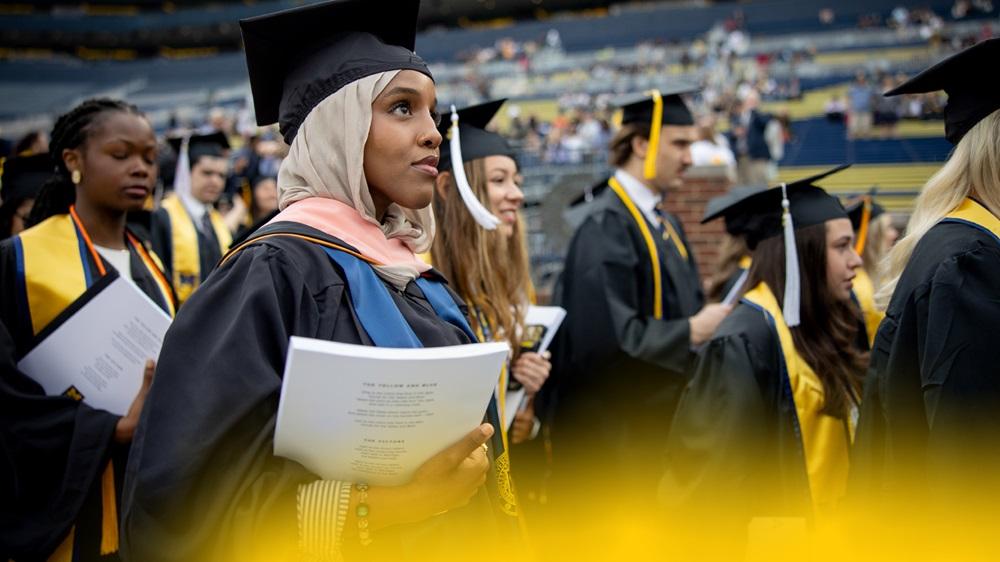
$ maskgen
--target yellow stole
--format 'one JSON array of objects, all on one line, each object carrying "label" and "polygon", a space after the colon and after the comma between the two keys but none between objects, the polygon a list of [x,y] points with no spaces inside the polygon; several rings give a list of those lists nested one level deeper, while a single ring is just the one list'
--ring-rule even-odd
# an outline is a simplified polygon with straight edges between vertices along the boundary
[{"label": "yellow stole", "polygon": [[[198,239],[198,232],[193,220],[178,196],[173,195],[164,199],[160,205],[167,211],[170,220],[171,230],[172,280],[179,300],[182,304],[201,283],[200,257]],[[219,242],[221,255],[225,255],[232,242],[232,237],[221,216],[212,208],[208,212],[216,238]]]},{"label": "yellow stole", "polygon": [[824,391],[822,383],[811,367],[799,354],[795,348],[791,332],[785,323],[780,307],[774,295],[766,284],[761,283],[744,295],[744,299],[761,309],[767,314],[778,336],[798,419],[810,489],[814,507],[821,513],[834,506],[845,495],[849,464],[849,451],[855,428],[854,416],[849,416],[849,422],[821,413],[824,402]]},{"label": "yellow stole", "polygon": [[[652,271],[654,288],[653,317],[661,320],[663,316],[663,283],[660,265],[660,257],[651,231],[645,218],[617,179],[612,176],[608,182],[609,186],[626,207],[632,217],[644,240],[649,254]],[[678,234],[669,220],[665,219],[662,222],[665,230],[662,236],[665,240],[670,240],[683,258],[688,259],[688,251]]]},{"label": "yellow stole", "polygon": [[[36,335],[67,307],[84,293],[91,284],[107,273],[103,262],[72,206],[68,214],[56,215],[21,233],[15,239],[15,247],[18,254],[19,287],[26,302],[25,324],[30,324],[32,333]],[[102,531],[100,548],[102,556],[118,551],[118,520],[113,463],[109,461],[102,475]],[[156,258],[145,250],[141,243],[130,234],[126,233],[128,241],[155,279],[172,316],[175,311],[169,284],[157,266]],[[69,562],[73,555],[74,527],[48,560],[55,562]],[[88,255],[95,262],[97,271],[91,271]]]},{"label": "yellow stole", "polygon": [[869,346],[873,345],[876,332],[885,315],[885,312],[877,308],[874,298],[874,293],[875,289],[872,281],[866,270],[859,268],[855,270],[856,276],[853,283],[853,290],[861,309],[866,329]]},{"label": "yellow stole", "polygon": [[946,216],[945,220],[969,223],[991,233],[1000,241],[1000,220],[982,205],[970,198],[966,198],[957,208]]}]

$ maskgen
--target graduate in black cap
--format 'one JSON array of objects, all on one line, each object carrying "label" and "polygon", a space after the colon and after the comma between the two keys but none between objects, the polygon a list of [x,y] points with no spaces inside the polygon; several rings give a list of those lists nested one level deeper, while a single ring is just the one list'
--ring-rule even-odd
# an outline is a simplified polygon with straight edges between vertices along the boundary
[{"label": "graduate in black cap", "polygon": [[446,141],[442,144],[437,183],[432,206],[438,231],[432,248],[431,261],[468,305],[471,324],[483,341],[507,341],[513,352],[498,384],[498,398],[508,445],[523,445],[510,449],[520,497],[533,497],[537,471],[526,469],[541,457],[536,443],[526,443],[538,436],[541,422],[534,416],[534,400],[551,372],[548,352],[543,356],[532,349],[532,339],[525,329],[525,315],[534,298],[522,208],[524,197],[521,187],[522,180],[515,152],[504,137],[485,129],[506,100],[500,99],[453,111],[445,111],[439,130]]},{"label": "graduate in black cap", "polygon": [[0,177],[0,240],[7,238],[23,230],[35,200],[42,186],[55,173],[50,154],[46,152],[41,154],[11,158],[2,162],[2,177]]},{"label": "graduate in black cap", "polygon": [[857,276],[854,282],[854,293],[864,315],[865,333],[869,349],[873,344],[875,335],[879,325],[884,317],[884,308],[877,305],[874,297],[880,286],[880,264],[900,235],[893,224],[891,215],[875,200],[875,188],[871,193],[861,197],[846,207],[855,232],[856,242],[855,247],[864,264],[857,271]]},{"label": "graduate in black cap", "polygon": [[752,260],[745,236],[746,220],[732,209],[739,209],[733,205],[743,199],[766,189],[766,187],[752,186],[736,186],[724,195],[711,199],[706,206],[702,222],[705,223],[720,217],[724,218],[726,235],[720,245],[719,256],[715,272],[706,282],[706,297],[711,302],[723,302],[731,305],[742,291]]},{"label": "graduate in black cap", "polygon": [[849,449],[854,433],[862,377],[868,358],[852,345],[858,326],[859,313],[851,298],[852,281],[862,261],[854,249],[854,234],[848,217],[840,202],[813,183],[845,167],[840,167],[823,174],[767,190],[742,200],[715,215],[737,215],[746,220],[746,238],[754,257],[742,299],[700,352],[697,368],[682,398],[668,439],[665,471],[659,487],[659,500],[677,521],[698,526],[707,522],[722,548],[739,545],[748,522],[755,517],[787,517],[807,519],[829,515],[845,493],[849,464]]},{"label": "graduate in black cap", "polygon": [[143,372],[143,383],[125,416],[92,407],[77,391],[51,396],[33,379],[17,370],[17,363],[32,349],[43,332],[77,308],[73,305],[114,276],[130,280],[154,303],[172,316],[175,306],[172,290],[155,257],[126,224],[127,213],[140,209],[156,183],[156,140],[151,124],[134,106],[112,99],[90,99],[59,116],[53,127],[48,162],[49,177],[38,193],[26,229],[0,243],[0,407],[0,560],[118,561],[120,500],[129,446],[154,372],[153,361],[148,361]]},{"label": "graduate in black cap", "polygon": [[227,152],[230,146],[224,134],[217,132],[213,134],[178,137],[167,139],[177,155],[177,162],[173,185],[173,193],[162,200],[160,208],[154,212],[151,231],[154,250],[161,257],[181,303],[185,302],[191,294],[206,278],[228,249],[232,241],[232,236],[221,214],[213,207],[223,193],[228,172]]},{"label": "graduate in black cap", "polygon": [[490,422],[469,427],[464,438],[429,459],[405,485],[392,487],[323,479],[292,460],[274,455],[273,439],[289,337],[298,336],[376,347],[436,347],[466,344],[476,339],[462,312],[462,300],[447,288],[441,276],[415,255],[429,249],[435,232],[430,205],[438,172],[440,142],[435,86],[427,66],[413,51],[418,1],[338,0],[318,3],[241,21],[258,125],[277,122],[290,150],[278,173],[279,215],[230,252],[185,305],[165,338],[157,376],[130,460],[123,519],[123,551],[129,560],[148,562],[175,560],[335,560],[341,558],[463,560],[493,556],[496,533],[517,527],[503,494],[512,494],[509,467],[488,458],[503,451],[495,402],[484,415]]},{"label": "graduate in black cap", "polygon": [[946,136],[956,147],[948,160],[920,191],[906,233],[889,254],[883,288],[875,298],[889,305],[876,335],[856,450],[861,463],[856,480],[858,501],[886,500],[907,515],[926,514],[932,526],[943,517],[956,521],[977,521],[993,528],[992,513],[1000,492],[1000,376],[1000,183],[1000,76],[995,71],[1000,55],[1000,39],[993,38],[977,44],[925,70],[886,95],[946,91],[948,96],[945,112]]},{"label": "graduate in black cap", "polygon": [[692,348],[704,342],[729,310],[720,304],[703,308],[703,297],[695,260],[678,219],[662,210],[662,202],[682,181],[682,173],[691,165],[690,146],[696,137],[693,117],[681,94],[691,91],[683,88],[670,92],[651,92],[623,105],[622,126],[610,143],[611,161],[617,170],[590,204],[589,213],[572,237],[562,274],[559,304],[567,310],[567,318],[559,332],[554,363],[559,377],[552,430],[554,469],[552,503],[560,502],[571,511],[586,499],[579,495],[579,487],[599,476],[621,484],[621,507],[627,510],[650,505],[659,472],[661,447],[656,444],[670,424],[673,411],[694,358]]}]

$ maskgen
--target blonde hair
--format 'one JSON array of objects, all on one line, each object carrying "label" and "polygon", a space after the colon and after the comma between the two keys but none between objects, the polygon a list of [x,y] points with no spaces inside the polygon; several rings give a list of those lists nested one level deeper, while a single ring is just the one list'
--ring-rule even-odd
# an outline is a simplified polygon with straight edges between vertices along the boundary
[{"label": "blonde hair", "polygon": [[[523,323],[526,309],[533,291],[522,216],[515,222],[513,234],[509,238],[500,233],[500,229],[488,231],[478,225],[462,201],[453,175],[449,175],[447,189],[444,196],[435,188],[433,206],[436,223],[440,226],[432,247],[433,266],[447,278],[452,288],[472,307],[478,307],[495,338],[504,338],[509,341],[516,356],[520,346],[518,329]],[[464,167],[470,186],[480,201],[489,209],[488,178],[484,157],[465,163]],[[474,329],[482,329],[479,317],[473,313],[470,317]]]},{"label": "blonde hair", "polygon": [[886,247],[885,238],[887,229],[892,228],[892,217],[890,213],[886,212],[875,219],[870,221],[867,236],[867,240],[861,255],[864,270],[868,273],[876,291],[881,287],[881,272],[879,266],[886,257],[891,249]]},{"label": "blonde hair", "polygon": [[882,264],[884,285],[876,295],[877,304],[883,307],[887,305],[916,246],[927,232],[966,198],[974,195],[991,209],[1000,209],[1000,110],[996,110],[976,124],[961,140],[944,166],[928,180],[917,199],[914,210],[907,227],[907,235],[896,244]]}]

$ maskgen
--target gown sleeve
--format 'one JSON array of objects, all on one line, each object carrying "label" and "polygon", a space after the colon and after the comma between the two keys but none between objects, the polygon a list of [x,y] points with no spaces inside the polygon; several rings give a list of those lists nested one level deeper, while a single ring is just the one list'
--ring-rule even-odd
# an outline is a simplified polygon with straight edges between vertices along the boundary
[{"label": "gown sleeve", "polygon": [[16,369],[14,344],[5,326],[0,323],[0,488],[0,557],[16,559],[46,559],[69,532],[115,448],[113,437],[118,416],[63,396],[46,396],[40,386]]},{"label": "gown sleeve", "polygon": [[744,337],[735,334],[712,339],[701,351],[694,376],[681,399],[668,438],[665,461],[666,468],[658,490],[659,501],[670,513],[687,512],[703,507],[717,506],[719,500],[735,503],[751,484],[758,470],[753,444],[762,444],[766,438],[768,413],[755,377],[760,368],[756,353]]},{"label": "gown sleeve", "polygon": [[[636,279],[637,272],[642,271],[639,260],[649,259],[635,249],[626,219],[614,213],[603,213],[601,217],[589,219],[581,226],[574,244],[573,258],[566,270],[574,276],[570,307],[577,317],[571,320],[576,327],[592,334],[603,332],[615,343],[614,348],[635,359],[647,362],[675,372],[684,372],[689,368],[692,356],[690,344],[690,326],[687,318],[657,320],[642,310]],[[573,331],[574,342],[582,342],[597,336]],[[598,320],[608,322],[605,328],[594,323]]]},{"label": "gown sleeve", "polygon": [[308,287],[303,274],[289,255],[273,247],[262,245],[245,249],[230,260],[186,302],[166,336],[156,374],[133,445],[125,486],[122,528],[123,555],[126,560],[157,562],[188,560],[282,560],[295,551],[298,537],[296,499],[299,488],[319,479],[297,463],[273,455],[273,437],[281,380],[289,336],[294,335],[334,334],[335,314],[344,292],[339,277],[328,276],[329,285]]}]

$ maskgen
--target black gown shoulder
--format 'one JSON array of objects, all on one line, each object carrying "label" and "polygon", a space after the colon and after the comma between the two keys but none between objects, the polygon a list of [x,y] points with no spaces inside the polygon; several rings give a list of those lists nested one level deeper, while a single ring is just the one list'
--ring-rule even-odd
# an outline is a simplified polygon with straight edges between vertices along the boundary
[{"label": "black gown shoulder", "polygon": [[[298,463],[273,455],[273,438],[281,381],[289,338],[294,335],[346,343],[371,344],[354,311],[343,276],[320,245],[288,236],[259,237],[277,231],[296,232],[345,246],[343,242],[303,225],[279,222],[227,258],[183,306],[165,338],[156,375],[133,446],[126,478],[122,529],[123,551],[128,560],[155,561],[204,559],[227,560],[260,556],[261,548],[274,547],[277,553],[293,551],[297,538],[296,493],[299,486],[319,479]],[[400,291],[386,284],[393,299],[421,342],[428,347],[469,343],[465,333],[437,317],[415,282]]]}]

